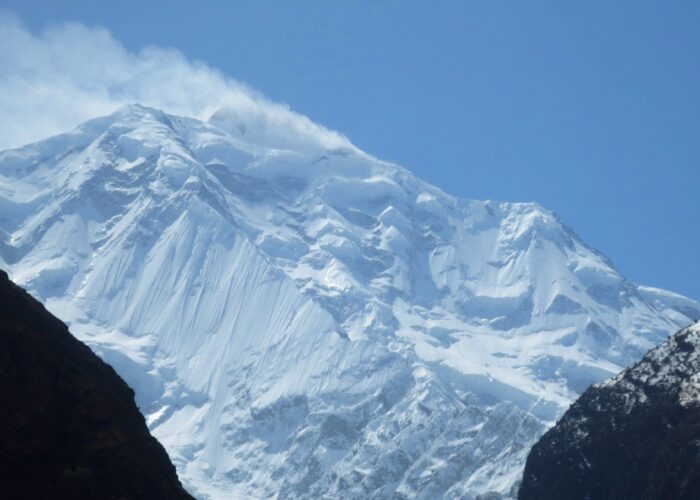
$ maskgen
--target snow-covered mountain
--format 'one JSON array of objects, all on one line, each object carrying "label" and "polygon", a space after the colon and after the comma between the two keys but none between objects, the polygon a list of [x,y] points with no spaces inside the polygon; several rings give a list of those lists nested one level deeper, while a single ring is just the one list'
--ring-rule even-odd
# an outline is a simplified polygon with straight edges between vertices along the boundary
[{"label": "snow-covered mountain", "polygon": [[536,204],[457,200],[400,167],[366,155],[339,136],[331,142],[229,109],[216,112],[207,123],[132,104],[64,135],[0,154],[0,264],[67,323],[132,385],[154,435],[165,445],[185,485],[199,497],[324,497],[471,498],[488,493],[514,497],[529,447],[587,386],[619,371],[700,313],[699,303],[671,293],[637,286],[620,275],[605,257],[588,247],[550,212]]}]

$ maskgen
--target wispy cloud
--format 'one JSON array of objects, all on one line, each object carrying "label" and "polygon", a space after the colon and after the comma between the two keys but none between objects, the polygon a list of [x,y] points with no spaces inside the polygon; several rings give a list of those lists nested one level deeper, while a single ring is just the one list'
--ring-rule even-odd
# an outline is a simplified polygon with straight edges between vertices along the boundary
[{"label": "wispy cloud", "polygon": [[40,33],[33,33],[13,14],[0,11],[0,149],[15,147],[70,129],[90,118],[107,114],[127,103],[139,103],[161,109],[171,113],[206,119],[219,108],[226,107],[250,122],[273,129],[277,138],[318,144],[330,148],[350,145],[346,138],[315,123],[285,106],[271,101],[257,92],[201,62],[189,60],[178,50],[151,46],[134,53],[128,51],[107,30],[73,23],[50,26]]}]

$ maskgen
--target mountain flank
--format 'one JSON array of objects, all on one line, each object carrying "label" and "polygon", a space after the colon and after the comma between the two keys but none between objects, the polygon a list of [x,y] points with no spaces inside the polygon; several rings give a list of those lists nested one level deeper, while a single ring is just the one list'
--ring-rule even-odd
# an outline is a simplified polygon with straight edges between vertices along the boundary
[{"label": "mountain flank", "polygon": [[700,322],[691,326],[673,335],[663,344],[647,353],[641,361],[612,379],[590,388],[573,404],[556,426],[548,431],[532,449],[528,457],[518,498],[522,500],[561,498],[578,499],[700,499]]},{"label": "mountain flank", "polygon": [[72,336],[65,325],[22,289],[10,281],[6,272],[0,271],[0,430],[0,498],[99,498],[103,499],[142,498],[186,499],[192,497],[184,490],[164,449],[151,435],[134,401],[134,393],[109,365],[102,361],[86,346]]}]

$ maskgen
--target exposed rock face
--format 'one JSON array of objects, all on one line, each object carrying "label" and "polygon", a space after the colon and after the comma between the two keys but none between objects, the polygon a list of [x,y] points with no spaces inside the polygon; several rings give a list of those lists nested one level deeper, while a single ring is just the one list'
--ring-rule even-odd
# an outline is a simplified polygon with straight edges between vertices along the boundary
[{"label": "exposed rock face", "polygon": [[574,403],[555,427],[549,430],[533,448],[528,457],[518,497],[523,500],[563,498],[618,499],[700,498],[700,322],[675,334],[660,346],[652,350],[638,363],[610,380],[590,388]]},{"label": "exposed rock face", "polygon": [[0,428],[0,498],[191,498],[181,485],[165,450],[149,433],[143,417],[136,407],[133,392],[111,367],[102,361],[86,346],[74,338],[63,323],[46,311],[42,305],[9,280],[6,272],[0,271]]}]

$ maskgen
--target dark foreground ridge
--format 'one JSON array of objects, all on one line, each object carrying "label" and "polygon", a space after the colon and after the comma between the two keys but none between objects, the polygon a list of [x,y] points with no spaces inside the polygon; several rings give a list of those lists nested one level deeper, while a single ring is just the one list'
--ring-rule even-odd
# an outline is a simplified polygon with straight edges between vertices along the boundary
[{"label": "dark foreground ridge", "polygon": [[664,344],[652,350],[638,363],[607,382],[589,388],[570,408],[556,426],[548,431],[532,449],[528,457],[518,498],[522,500],[539,499],[700,499],[700,322],[670,337]]},{"label": "dark foreground ridge", "polygon": [[11,282],[4,271],[0,271],[0,498],[98,498],[102,499],[123,498],[192,498],[182,487],[163,447],[150,434],[134,400],[134,393],[109,365],[100,360],[90,349],[72,336],[65,325],[22,289]]}]

